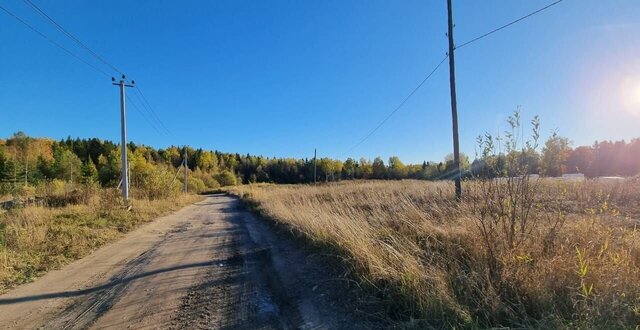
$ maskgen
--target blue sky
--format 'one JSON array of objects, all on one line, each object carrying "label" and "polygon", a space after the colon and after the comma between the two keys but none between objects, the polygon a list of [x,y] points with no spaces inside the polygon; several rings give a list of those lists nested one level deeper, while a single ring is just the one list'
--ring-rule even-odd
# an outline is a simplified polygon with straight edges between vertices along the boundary
[{"label": "blue sky", "polygon": [[[400,103],[446,54],[446,1],[398,1],[50,1],[32,0],[73,34],[136,81],[171,134],[158,134],[130,104],[128,108],[129,139],[157,147],[187,144],[208,149],[283,157],[311,157],[316,146],[320,156],[341,158],[397,155],[407,163],[441,159],[452,150],[448,68],[445,64],[386,124],[354,151],[346,153]],[[550,9],[456,51],[461,150],[473,156],[476,135],[503,130],[506,117],[520,105],[525,120],[540,114],[545,136],[554,128],[579,145],[605,139],[628,139],[640,136],[640,1],[566,0]],[[58,138],[73,136],[119,140],[119,92],[106,77],[68,55],[0,11],[0,52],[3,64],[0,73],[0,137],[22,130],[30,135]],[[458,45],[547,4],[552,1],[454,0],[455,38]],[[117,75],[63,36],[21,1],[2,1],[1,4],[50,37],[111,75]]]}]

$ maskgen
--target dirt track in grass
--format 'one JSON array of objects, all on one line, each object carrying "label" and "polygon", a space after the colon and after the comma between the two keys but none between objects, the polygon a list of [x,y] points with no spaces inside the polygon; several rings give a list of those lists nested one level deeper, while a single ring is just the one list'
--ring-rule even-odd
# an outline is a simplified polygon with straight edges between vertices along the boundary
[{"label": "dirt track in grass", "polygon": [[160,218],[128,234],[122,240],[106,246],[87,257],[0,296],[0,327],[5,328],[209,328],[320,329],[325,328],[378,328],[383,326],[369,317],[360,307],[353,289],[347,288],[333,269],[319,256],[303,249],[287,235],[277,232],[270,226],[244,209],[237,198],[221,195],[212,195],[171,215]]}]

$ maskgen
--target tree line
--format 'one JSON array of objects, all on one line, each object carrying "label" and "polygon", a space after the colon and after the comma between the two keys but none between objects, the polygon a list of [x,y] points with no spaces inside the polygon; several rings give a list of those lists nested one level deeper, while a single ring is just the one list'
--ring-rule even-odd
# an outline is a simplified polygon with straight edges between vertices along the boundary
[{"label": "tree line", "polygon": [[[314,159],[272,158],[247,154],[229,153],[184,147],[171,146],[165,149],[158,149],[130,142],[127,146],[132,186],[161,187],[160,182],[184,180],[177,173],[181,166],[186,148],[190,190],[199,191],[229,185],[264,182],[293,184],[314,182]],[[118,186],[120,178],[120,145],[95,138],[54,140],[30,137],[21,131],[6,139],[0,141],[0,193],[6,193],[18,186],[35,185],[44,181],[56,179],[71,182],[95,183],[104,186]],[[592,146],[580,146],[573,149],[568,138],[553,134],[544,144],[539,153],[532,145],[518,151],[519,161],[525,162],[529,173],[547,176],[557,176],[567,173],[584,173],[587,177],[606,176],[631,176],[640,173],[640,140],[595,142]],[[344,161],[320,157],[316,162],[316,181],[331,181],[355,179],[413,179],[428,180],[451,179],[455,175],[453,158],[450,154],[443,161],[418,164],[405,164],[396,156],[390,157],[386,162],[380,157],[370,160],[349,158]],[[461,169],[464,176],[480,175],[487,176],[501,176],[501,164],[506,164],[509,154],[498,152],[490,155],[476,155],[476,159],[471,163],[466,155],[461,155]],[[491,160],[492,167],[485,166]]]},{"label": "tree line", "polygon": [[476,158],[469,169],[465,174],[473,176],[490,177],[504,176],[508,172],[509,157],[517,158],[518,167],[525,170],[525,174],[537,174],[548,177],[557,177],[566,174],[580,173],[590,178],[609,176],[621,176],[626,177],[640,174],[640,138],[633,139],[629,142],[621,141],[596,141],[592,146],[579,146],[575,148],[571,148],[571,141],[554,133],[544,144],[540,153],[530,146],[520,149],[513,149],[509,152],[499,153]]}]

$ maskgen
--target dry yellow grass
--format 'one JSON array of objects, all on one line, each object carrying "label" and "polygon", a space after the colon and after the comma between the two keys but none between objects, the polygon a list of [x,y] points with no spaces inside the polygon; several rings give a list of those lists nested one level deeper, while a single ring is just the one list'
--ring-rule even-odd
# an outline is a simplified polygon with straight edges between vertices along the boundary
[{"label": "dry yellow grass", "polygon": [[[506,326],[545,327],[583,327],[632,328],[640,323],[640,235],[636,228],[640,214],[640,183],[630,180],[622,184],[541,182],[529,217],[537,221],[519,246],[507,249],[496,249],[503,244],[497,231],[490,242],[481,235],[481,203],[486,196],[478,183],[466,183],[464,188],[469,194],[459,206],[452,195],[453,187],[449,182],[392,181],[346,182],[316,186],[302,185],[252,185],[235,188],[234,192],[255,206],[259,212],[322,246],[329,247],[345,260],[352,275],[389,300],[388,312],[404,325],[446,327],[456,326],[471,327]],[[558,230],[549,230],[557,220],[561,222]],[[490,258],[490,249],[494,249],[495,259]]]},{"label": "dry yellow grass", "polygon": [[160,200],[145,200],[135,199],[131,201],[133,207],[130,212],[121,207],[117,200],[117,192],[102,190],[83,204],[54,208],[32,206],[0,213],[0,293],[18,284],[27,282],[49,270],[57,268],[90,253],[99,247],[120,237],[140,224],[178,209],[203,197],[195,195],[182,195]]}]

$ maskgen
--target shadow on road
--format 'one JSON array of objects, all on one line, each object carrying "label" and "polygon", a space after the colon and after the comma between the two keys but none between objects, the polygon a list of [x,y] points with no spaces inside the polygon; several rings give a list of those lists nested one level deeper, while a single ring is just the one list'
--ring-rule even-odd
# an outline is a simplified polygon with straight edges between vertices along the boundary
[{"label": "shadow on road", "polygon": [[191,268],[207,267],[219,264],[224,264],[232,262],[242,256],[235,256],[231,258],[214,260],[206,262],[184,264],[155,270],[138,274],[133,276],[116,279],[102,285],[80,290],[49,293],[22,297],[0,299],[0,305],[8,305],[32,301],[41,300],[73,297],[85,295],[104,290],[115,286],[158,274]]}]

